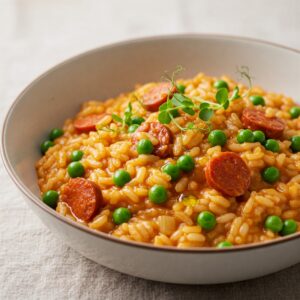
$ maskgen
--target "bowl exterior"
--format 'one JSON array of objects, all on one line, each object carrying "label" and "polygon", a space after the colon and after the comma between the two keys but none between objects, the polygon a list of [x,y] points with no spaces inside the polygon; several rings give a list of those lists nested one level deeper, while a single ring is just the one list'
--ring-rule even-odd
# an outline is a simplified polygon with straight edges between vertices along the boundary
[{"label": "bowl exterior", "polygon": [[198,35],[179,35],[141,39],[96,49],[78,56],[59,65],[45,73],[32,83],[15,101],[8,114],[3,128],[2,145],[2,153],[5,165],[13,180],[22,191],[28,204],[52,232],[64,242],[85,256],[107,267],[132,275],[148,279],[174,283],[195,284],[219,283],[243,280],[260,276],[277,271],[300,261],[299,249],[300,245],[299,234],[284,241],[255,247],[222,251],[186,251],[147,247],[103,237],[87,228],[76,225],[70,221],[65,221],[41,202],[34,166],[36,160],[40,157],[39,144],[47,136],[49,129],[61,125],[65,119],[75,114],[83,101],[91,99],[104,99],[132,89],[138,79],[140,83],[159,80],[163,70],[172,70],[177,64],[181,64],[187,69],[181,77],[192,76],[201,70],[211,75],[227,74],[236,77],[236,66],[247,65],[255,76],[255,80],[268,89],[286,93],[291,96],[298,96],[298,78],[300,78],[300,57],[299,52],[247,39],[220,36]]},{"label": "bowl exterior", "polygon": [[213,284],[240,281],[266,275],[300,262],[299,248],[300,246],[300,239],[297,239],[278,244],[252,249],[230,252],[212,252],[206,253],[171,251],[147,248],[125,244],[106,239],[102,239],[97,236],[76,228],[71,225],[56,219],[55,217],[34,205],[30,199],[26,198],[26,201],[43,222],[52,232],[57,237],[84,256],[106,267],[134,276],[151,280],[171,283],[186,284]]}]

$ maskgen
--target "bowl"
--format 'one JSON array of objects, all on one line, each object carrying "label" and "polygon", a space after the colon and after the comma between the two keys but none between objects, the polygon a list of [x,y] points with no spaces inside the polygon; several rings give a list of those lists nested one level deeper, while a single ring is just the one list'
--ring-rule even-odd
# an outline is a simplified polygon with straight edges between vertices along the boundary
[{"label": "bowl", "polygon": [[79,109],[82,102],[91,99],[105,99],[132,89],[136,83],[159,80],[164,70],[173,70],[178,63],[186,68],[181,77],[193,76],[199,71],[216,76],[224,74],[237,78],[236,67],[244,65],[249,67],[255,78],[255,82],[272,91],[281,92],[293,97],[299,96],[300,58],[299,51],[261,41],[237,37],[195,34],[187,34],[145,38],[118,43],[92,50],[65,61],[46,72],[31,83],[17,98],[9,110],[4,123],[2,137],[2,154],[4,163],[9,174],[30,207],[43,222],[57,237],[83,255],[109,268],[135,276],[158,281],[186,284],[208,284],[238,281],[256,277],[274,272],[300,262],[300,234],[296,234],[270,242],[254,244],[224,249],[201,248],[195,249],[179,249],[168,247],[155,247],[145,244],[123,241],[103,233],[94,231],[59,215],[40,200],[34,163],[40,158],[39,145],[51,128],[62,125],[65,119],[74,115]]}]

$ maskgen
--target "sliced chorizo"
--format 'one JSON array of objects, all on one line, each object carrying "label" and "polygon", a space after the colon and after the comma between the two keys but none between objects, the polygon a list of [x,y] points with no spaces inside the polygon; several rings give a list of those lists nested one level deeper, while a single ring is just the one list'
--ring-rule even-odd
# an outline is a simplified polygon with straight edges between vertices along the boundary
[{"label": "sliced chorizo", "polygon": [[145,122],[137,129],[132,139],[134,144],[138,143],[137,134],[140,132],[146,132],[158,140],[158,144],[154,146],[154,149],[153,154],[163,158],[167,157],[171,152],[171,146],[173,138],[171,131],[165,126],[158,122]]},{"label": "sliced chorizo", "polygon": [[250,185],[250,171],[248,167],[242,158],[237,154],[233,152],[221,152],[218,156],[211,159],[206,167],[205,174],[208,185],[228,196],[235,197],[241,196],[246,192]]},{"label": "sliced chorizo", "polygon": [[105,114],[92,114],[82,117],[81,117],[74,121],[74,126],[77,132],[82,133],[88,133],[91,131],[96,131],[96,126],[103,117],[107,115]]},{"label": "sliced chorizo", "polygon": [[148,90],[143,96],[142,98],[142,102],[145,108],[149,111],[158,111],[160,105],[166,102],[169,94],[170,99],[176,91],[176,87],[171,85],[171,83],[167,82],[162,82]]},{"label": "sliced chorizo", "polygon": [[77,218],[86,222],[90,221],[98,212],[101,204],[103,200],[101,191],[97,185],[91,181],[83,178],[72,178],[63,188],[61,194],[61,201],[67,204],[70,208],[72,212]]},{"label": "sliced chorizo", "polygon": [[245,128],[248,128],[252,130],[261,130],[265,133],[267,137],[272,138],[279,138],[282,134],[284,130],[284,122],[280,119],[276,117],[267,117],[262,111],[255,109],[245,108],[242,114],[242,122]]}]

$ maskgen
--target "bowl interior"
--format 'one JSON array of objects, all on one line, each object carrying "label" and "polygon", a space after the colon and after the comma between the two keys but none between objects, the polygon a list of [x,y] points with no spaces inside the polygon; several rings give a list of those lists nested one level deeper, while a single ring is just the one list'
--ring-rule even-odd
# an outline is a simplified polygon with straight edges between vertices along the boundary
[{"label": "bowl interior", "polygon": [[298,52],[268,44],[250,40],[228,37],[197,35],[180,35],[136,40],[117,44],[97,49],[78,56],[63,63],[48,71],[32,83],[18,98],[11,109],[4,125],[3,138],[3,151],[7,164],[14,176],[29,193],[39,196],[34,164],[40,156],[39,145],[47,136],[52,127],[61,127],[66,118],[71,117],[78,111],[82,102],[91,99],[105,100],[118,94],[132,89],[136,83],[142,83],[150,81],[159,81],[165,70],[173,71],[179,63],[186,69],[179,77],[193,76],[200,71],[208,74],[217,76],[227,74],[238,80],[237,66],[248,66],[255,78],[253,84],[258,84],[269,90],[282,93],[295,98],[299,96],[300,61]]}]

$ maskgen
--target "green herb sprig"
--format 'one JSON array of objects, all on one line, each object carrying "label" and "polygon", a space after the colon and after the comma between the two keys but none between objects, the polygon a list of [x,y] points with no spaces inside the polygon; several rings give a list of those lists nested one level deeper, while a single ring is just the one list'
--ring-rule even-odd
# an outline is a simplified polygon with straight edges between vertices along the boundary
[{"label": "green herb sprig", "polygon": [[[178,92],[172,94],[172,92],[176,86],[175,77],[185,69],[182,66],[178,65],[175,69],[171,76],[166,71],[164,74],[163,79],[169,81],[171,84],[167,98],[167,101],[159,107],[158,121],[163,124],[167,124],[174,123],[181,131],[192,130],[210,131],[212,127],[210,121],[213,116],[215,111],[222,109],[226,110],[233,101],[240,98],[245,97],[248,95],[252,87],[252,77],[249,72],[249,68],[245,66],[241,66],[237,71],[243,79],[248,80],[249,88],[247,92],[241,96],[238,85],[235,87],[230,95],[228,90],[225,88],[218,89],[215,96],[216,102],[209,101],[197,96],[192,97],[188,97],[177,89]],[[112,117],[115,122],[121,124],[120,131],[124,131],[126,127],[131,125],[133,115],[132,104],[130,101],[124,113],[123,118],[113,113]],[[205,126],[201,127],[196,127],[194,123],[190,122],[184,127],[181,126],[176,119],[179,115],[179,110],[191,116],[198,115],[198,118],[203,121]],[[132,102],[138,101],[141,106],[142,102],[133,94]],[[99,130],[112,131],[116,131],[109,128],[100,128]]]},{"label": "green herb sprig", "polygon": [[[187,114],[191,116],[198,114],[199,119],[200,119],[206,123],[206,129],[211,127],[210,125],[210,121],[215,111],[222,108],[226,110],[229,106],[231,102],[241,97],[239,93],[239,89],[237,85],[230,96],[228,90],[224,88],[219,89],[216,94],[216,102],[205,100],[200,97],[188,97],[182,93],[176,93],[172,95],[171,92],[174,88],[176,86],[175,81],[175,75],[184,69],[179,66],[177,66],[171,77],[166,73],[165,77],[171,84],[170,91],[167,98],[167,101],[160,106],[159,109],[158,119],[160,123],[164,124],[168,124],[172,122],[181,130],[184,131],[194,129],[205,130],[202,128],[196,128],[193,123],[189,123],[186,127],[182,127],[176,120],[176,116],[174,113],[180,109]],[[244,73],[246,72],[244,69]]]},{"label": "green herb sprig", "polygon": [[190,98],[184,95],[176,92],[170,100],[169,96],[167,101],[159,107],[159,111],[158,118],[159,122],[163,124],[168,124],[173,121],[181,130],[193,129],[192,122],[186,128],[179,126],[172,113],[176,110],[180,109],[189,115],[194,116],[197,112],[199,119],[205,122],[209,122],[213,115],[214,111],[222,108],[227,109],[232,101],[236,99],[240,98],[239,92],[239,88],[237,86],[230,97],[227,88],[220,88],[216,94],[216,103],[209,101],[203,99],[199,97],[194,97]]},{"label": "green herb sprig", "polygon": [[112,114],[112,119],[118,123],[121,123],[122,125],[121,130],[124,130],[126,125],[131,125],[132,121],[132,115],[133,117],[132,109],[132,105],[130,101],[124,113],[124,117],[122,118],[119,116],[115,114]]},{"label": "green herb sprig", "polygon": [[245,79],[249,87],[246,93],[241,96],[243,97],[247,97],[249,94],[252,88],[252,80],[255,78],[251,75],[250,74],[250,70],[248,66],[242,66],[235,68],[237,69],[237,73],[240,75],[240,79]]},{"label": "green herb sprig", "polygon": [[142,105],[139,99],[133,93],[131,100],[131,102],[129,102],[125,110],[124,115],[123,117],[120,116],[116,114],[111,114],[112,118],[116,123],[120,123],[121,125],[122,126],[117,128],[119,129],[116,130],[106,127],[99,128],[98,130],[110,131],[117,132],[115,131],[121,132],[125,132],[126,130],[126,126],[129,126],[133,124],[133,118],[135,117],[133,111],[132,103],[134,102],[138,102],[141,106]]}]

